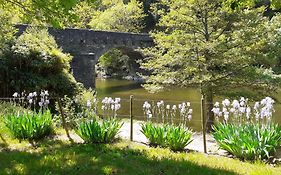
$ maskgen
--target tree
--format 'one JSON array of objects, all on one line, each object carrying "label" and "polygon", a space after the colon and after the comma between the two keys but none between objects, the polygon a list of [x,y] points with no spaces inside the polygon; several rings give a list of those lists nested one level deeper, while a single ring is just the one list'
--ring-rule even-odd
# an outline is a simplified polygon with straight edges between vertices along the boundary
[{"label": "tree", "polygon": [[213,99],[215,95],[244,95],[248,96],[259,95],[263,95],[266,93],[271,93],[276,89],[280,82],[280,75],[276,75],[274,71],[268,66],[263,66],[263,62],[275,64],[273,57],[268,57],[264,52],[267,46],[267,40],[268,30],[267,25],[268,19],[262,16],[263,8],[249,9],[238,8],[234,9],[225,5],[226,1],[210,0],[163,0],[162,3],[167,5],[169,9],[168,13],[164,14],[160,20],[159,26],[162,30],[152,34],[156,46],[146,51],[147,55],[146,60],[142,63],[142,67],[150,71],[152,76],[147,77],[147,83],[145,87],[151,90],[157,90],[170,85],[178,85],[183,86],[198,85],[205,102],[204,106],[207,110],[208,126],[209,130],[214,118],[212,111],[213,106]]},{"label": "tree", "polygon": [[[22,20],[23,21],[27,23],[35,22],[36,23],[50,24],[55,27],[64,27],[65,23],[70,23],[68,22],[77,19],[77,16],[72,13],[71,13],[74,6],[80,1],[76,0],[0,0],[0,6],[4,9],[8,9],[13,11],[17,10],[21,14],[20,16]],[[96,1],[94,0],[86,0],[89,2],[93,3]]]},{"label": "tree", "polygon": [[144,17],[143,11],[142,8],[142,3],[137,2],[136,0],[132,0],[126,4],[121,1],[117,1],[113,3],[107,1],[103,2],[104,4],[100,7],[101,9],[96,12],[92,19],[92,20],[89,25],[94,29],[101,30],[117,31],[122,32],[138,32],[144,27],[142,24]]},{"label": "tree", "polygon": [[8,12],[1,9],[0,10],[0,57],[7,48],[8,50],[8,47],[11,42],[14,38],[15,30],[13,27],[12,20],[12,15]]}]

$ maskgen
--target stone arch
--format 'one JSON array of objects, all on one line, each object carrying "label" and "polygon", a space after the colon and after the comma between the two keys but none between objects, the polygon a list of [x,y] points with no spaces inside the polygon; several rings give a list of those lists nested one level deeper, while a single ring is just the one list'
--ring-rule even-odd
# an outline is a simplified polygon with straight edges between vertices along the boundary
[{"label": "stone arch", "polygon": [[[56,29],[49,27],[48,31],[55,39],[58,45],[62,48],[64,52],[70,53],[73,57],[71,68],[75,78],[78,82],[82,83],[86,88],[95,87],[95,72],[94,67],[98,60],[100,56],[110,49],[115,48],[124,49],[122,50],[128,54],[138,54],[132,50],[140,48],[150,47],[154,45],[153,40],[148,34],[123,33],[121,32],[97,31],[85,29],[73,29],[69,28],[63,29]],[[16,27],[19,29],[17,35],[21,35],[26,29],[29,25],[17,25]]]},{"label": "stone arch", "polygon": [[144,58],[144,56],[142,52],[137,48],[124,46],[120,47],[120,46],[118,47],[108,47],[101,50],[95,56],[95,64],[97,64],[101,56],[105,54],[110,51],[110,50],[115,49],[119,50],[122,54],[127,56],[129,57],[128,64],[130,69],[129,72],[135,74],[137,73],[135,72],[139,72],[141,71],[140,66],[136,61]]}]

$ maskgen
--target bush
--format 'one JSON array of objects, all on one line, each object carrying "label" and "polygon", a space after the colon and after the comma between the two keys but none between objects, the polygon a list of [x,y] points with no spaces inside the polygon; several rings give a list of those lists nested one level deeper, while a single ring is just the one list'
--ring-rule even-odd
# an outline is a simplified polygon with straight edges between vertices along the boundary
[{"label": "bush", "polygon": [[[87,119],[91,119],[96,117],[97,109],[97,105],[98,101],[96,97],[96,93],[94,90],[88,89],[89,90],[84,89],[81,92],[72,98],[65,96],[64,97],[61,102],[61,106],[63,111],[65,115],[65,123],[67,128],[73,129],[77,127],[77,123],[80,123],[81,120]],[[54,117],[54,121],[56,126],[62,126],[61,115],[55,115]],[[57,112],[60,113],[60,108],[58,103],[57,101],[55,106]]]},{"label": "bush", "polygon": [[25,139],[30,140],[28,141],[38,140],[43,138],[51,134],[53,130],[52,125],[52,116],[50,111],[49,110],[45,110],[42,112],[37,112],[39,113],[33,112],[23,112],[16,115],[17,114],[10,114],[5,117],[5,124],[11,132],[14,137],[20,140]]},{"label": "bush", "polygon": [[33,91],[38,91],[42,89],[48,90],[57,95],[61,96],[66,95],[72,96],[79,91],[79,87],[73,76],[70,72],[70,64],[72,57],[68,54],[63,53],[56,43],[54,38],[48,34],[47,29],[33,28],[28,28],[24,33],[15,40],[13,46],[8,50],[3,53],[0,67],[1,71],[0,81],[1,89],[5,89],[6,96],[10,96],[14,92]]},{"label": "bush", "polygon": [[174,151],[180,151],[184,149],[192,140],[191,141],[192,134],[191,130],[184,128],[186,127],[181,126],[167,125],[169,124],[162,126],[158,126],[149,122],[141,126],[142,128],[141,132],[146,136],[149,141],[151,146],[156,146],[167,147]]},{"label": "bush", "polygon": [[281,127],[276,124],[261,125],[256,123],[243,124],[239,125],[231,124],[226,124],[220,123],[213,127],[214,130],[213,135],[215,139],[218,143],[221,148],[227,151],[240,159],[249,160],[266,159],[273,155],[277,147],[281,145]]},{"label": "bush", "polygon": [[88,121],[82,121],[76,130],[76,133],[87,143],[108,143],[113,142],[115,137],[118,133],[123,124],[123,122],[119,122],[121,121],[116,119],[105,120],[100,123],[100,122],[95,119]]}]

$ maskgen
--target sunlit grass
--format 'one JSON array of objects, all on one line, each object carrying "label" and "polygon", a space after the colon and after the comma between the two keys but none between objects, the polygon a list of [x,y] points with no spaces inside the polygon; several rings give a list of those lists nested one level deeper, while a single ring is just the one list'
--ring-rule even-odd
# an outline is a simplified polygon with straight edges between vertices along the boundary
[{"label": "sunlit grass", "polygon": [[[236,159],[210,155],[206,155],[201,153],[191,152],[174,153],[168,149],[158,148],[148,148],[147,146],[123,140],[113,144],[104,144],[100,145],[92,144],[84,144],[72,143],[66,140],[62,140],[46,139],[38,143],[36,148],[32,146],[26,141],[18,142],[18,140],[12,138],[6,127],[0,121],[0,132],[3,139],[0,138],[0,174],[24,174],[29,175],[52,174],[65,174],[69,175],[76,174],[93,174],[98,175],[102,174],[109,175],[113,174],[128,175],[182,175],[195,175],[216,174],[227,175],[242,174],[265,175],[269,174],[276,175],[281,174],[281,165],[273,167],[267,164],[260,162],[253,163],[249,162],[243,162]],[[55,132],[58,134],[65,134],[64,130],[60,129]]]}]

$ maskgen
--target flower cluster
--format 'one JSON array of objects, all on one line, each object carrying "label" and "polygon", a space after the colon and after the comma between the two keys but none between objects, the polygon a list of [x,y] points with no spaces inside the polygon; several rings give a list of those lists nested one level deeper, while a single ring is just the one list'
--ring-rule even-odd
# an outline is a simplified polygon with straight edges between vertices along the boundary
[{"label": "flower cluster", "polygon": [[145,101],[143,105],[143,107],[144,115],[147,116],[148,119],[151,119],[152,117],[152,113],[151,104],[146,101]]},{"label": "flower cluster", "polygon": [[256,102],[254,106],[255,116],[257,121],[260,117],[261,120],[265,119],[265,118],[270,120],[272,116],[275,111],[273,107],[273,105],[275,102],[272,98],[268,97],[267,97],[263,99],[259,102]]},{"label": "flower cluster", "polygon": [[101,107],[105,115],[106,111],[107,111],[108,116],[110,112],[113,112],[113,116],[115,117],[117,116],[117,112],[121,107],[121,103],[120,105],[121,99],[122,98],[117,98],[113,99],[112,97],[105,97],[102,101],[102,107]]},{"label": "flower cluster", "polygon": [[41,90],[40,97],[39,106],[42,107],[47,107],[49,103],[49,98],[48,100],[49,95],[48,91],[44,91],[46,90],[42,91]]},{"label": "flower cluster", "polygon": [[176,117],[177,113],[180,118],[180,120],[186,121],[186,119],[190,121],[192,118],[192,114],[193,110],[190,107],[190,102],[184,102],[180,104],[176,105],[172,105],[168,104],[166,106],[163,100],[156,102],[156,105],[150,104],[149,102],[145,101],[143,105],[144,116],[145,115],[149,121],[152,117],[161,118],[163,123],[168,120],[170,120],[173,124],[173,119]]},{"label": "flower cluster", "polygon": [[38,92],[32,92],[27,95],[26,93],[25,95],[25,92],[20,93],[16,92],[12,95],[14,99],[19,99],[19,100],[23,106],[24,102],[24,100],[27,100],[28,105],[30,108],[32,104],[35,109],[37,98],[40,98],[40,102],[39,100],[38,104],[41,108],[46,107],[48,106],[50,102],[48,98],[49,96],[49,95],[48,91],[44,90],[42,90],[40,94],[39,93],[39,97],[37,93]]},{"label": "flower cluster", "polygon": [[190,102],[184,102],[180,104],[179,103],[178,108],[179,108],[180,116],[185,120],[186,118],[190,121],[192,118],[193,109],[190,108]]},{"label": "flower cluster", "polygon": [[248,103],[248,99],[241,96],[240,100],[234,100],[233,99],[232,104],[229,99],[227,99],[223,100],[221,104],[222,106],[220,108],[220,103],[218,102],[215,103],[213,108],[212,111],[217,118],[224,116],[223,117],[224,121],[228,123],[230,116],[233,116],[233,120],[237,120],[238,122],[249,121],[255,118],[256,121],[266,119],[270,120],[274,111],[273,107],[274,101],[271,97],[267,97],[263,99],[259,102],[255,102],[254,107],[253,105],[254,112],[254,116],[252,112],[253,111],[249,104]]}]

